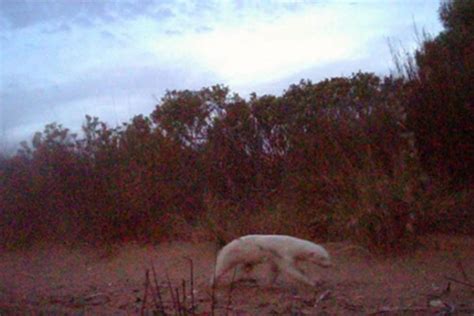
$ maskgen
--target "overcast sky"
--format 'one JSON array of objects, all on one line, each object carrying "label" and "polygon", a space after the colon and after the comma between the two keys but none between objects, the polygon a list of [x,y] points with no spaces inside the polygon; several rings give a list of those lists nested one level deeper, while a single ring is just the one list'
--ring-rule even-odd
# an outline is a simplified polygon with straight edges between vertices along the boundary
[{"label": "overcast sky", "polygon": [[30,140],[34,131],[42,131],[45,124],[55,121],[75,131],[79,131],[86,114],[96,116],[114,126],[130,119],[137,114],[149,115],[167,89],[197,89],[219,83],[229,86],[231,90],[245,97],[253,91],[259,94],[280,94],[291,84],[303,78],[316,82],[325,78],[350,74],[359,70],[374,72],[380,75],[388,74],[393,65],[387,40],[392,40],[396,47],[410,50],[416,47],[415,27],[434,36],[441,30],[438,14],[439,0],[331,0],[309,1],[161,1],[139,0],[92,1],[0,0],[0,151],[14,147],[22,140]]}]

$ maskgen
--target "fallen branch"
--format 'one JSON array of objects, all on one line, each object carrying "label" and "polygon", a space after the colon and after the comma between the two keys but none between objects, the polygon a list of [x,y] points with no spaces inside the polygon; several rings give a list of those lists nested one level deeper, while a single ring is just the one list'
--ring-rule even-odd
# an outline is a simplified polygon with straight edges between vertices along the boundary
[{"label": "fallen branch", "polygon": [[102,305],[107,303],[111,300],[109,296],[103,293],[96,293],[88,296],[84,297],[84,301],[91,305]]},{"label": "fallen branch", "polygon": [[445,276],[446,279],[451,281],[457,283],[461,284],[474,289],[474,284],[473,284],[466,282],[455,279],[451,277]]},{"label": "fallen branch", "polygon": [[389,313],[395,313],[400,314],[398,313],[413,312],[425,312],[429,310],[428,308],[420,307],[402,307],[396,308],[382,307],[382,308],[378,310],[367,314],[368,315],[375,315]]}]

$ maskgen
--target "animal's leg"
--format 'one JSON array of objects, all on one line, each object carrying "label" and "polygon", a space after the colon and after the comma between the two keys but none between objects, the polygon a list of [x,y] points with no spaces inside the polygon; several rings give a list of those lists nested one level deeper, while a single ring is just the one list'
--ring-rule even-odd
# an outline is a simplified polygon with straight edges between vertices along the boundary
[{"label": "animal's leg", "polygon": [[213,277],[211,281],[211,286],[213,285],[217,285],[217,283],[221,278],[221,277],[229,271],[236,267],[239,263],[240,262],[232,262],[231,264],[219,266],[216,270],[215,275],[213,275]]},{"label": "animal's leg", "polygon": [[294,265],[294,261],[291,259],[284,259],[279,262],[280,269],[286,272],[293,278],[297,280],[310,286],[315,286],[314,282],[308,279],[308,277],[304,275],[302,271],[301,271]]},{"label": "animal's leg", "polygon": [[292,262],[293,267],[302,274],[305,275],[306,275],[305,269],[304,271],[299,265],[300,261],[296,259],[295,258]]},{"label": "animal's leg", "polygon": [[275,284],[276,281],[279,275],[280,271],[280,269],[276,263],[272,262],[270,264],[270,281],[272,285]]}]

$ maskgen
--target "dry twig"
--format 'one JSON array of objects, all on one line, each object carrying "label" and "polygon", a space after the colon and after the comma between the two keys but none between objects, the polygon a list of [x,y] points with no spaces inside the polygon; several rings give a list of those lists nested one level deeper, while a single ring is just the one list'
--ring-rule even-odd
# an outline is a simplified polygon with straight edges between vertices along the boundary
[{"label": "dry twig", "polygon": [[145,280],[145,285],[144,296],[142,301],[142,305],[140,313],[141,316],[145,315],[145,309],[147,301],[148,290],[149,284],[149,271],[147,268],[145,275],[146,275]]},{"label": "dry twig", "polygon": [[193,261],[191,258],[187,257],[184,258],[189,261],[190,265],[190,287],[191,305],[191,314],[194,315],[195,315],[195,310],[194,291],[194,270]]},{"label": "dry twig", "polygon": [[154,298],[155,302],[155,305],[160,312],[161,315],[166,315],[162,298],[161,293],[161,289],[158,282],[156,273],[153,262],[151,262],[152,271],[154,284],[155,286],[155,290],[158,301],[159,302],[156,302],[156,298]]},{"label": "dry twig", "polygon": [[166,271],[166,275],[168,287],[172,301],[172,302],[174,309],[178,314],[179,316],[179,307],[176,301],[176,298],[174,294],[172,286],[168,273]]},{"label": "dry twig", "polygon": [[[176,289],[175,287],[176,294],[176,298],[177,312],[176,310],[178,316],[182,315],[183,308],[181,304],[179,292],[179,287],[177,287]],[[184,311],[183,314],[184,316]]]}]

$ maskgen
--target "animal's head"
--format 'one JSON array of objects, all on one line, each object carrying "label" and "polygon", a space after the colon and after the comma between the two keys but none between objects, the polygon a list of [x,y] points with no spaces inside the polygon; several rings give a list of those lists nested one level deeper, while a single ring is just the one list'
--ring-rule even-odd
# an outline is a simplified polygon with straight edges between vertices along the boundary
[{"label": "animal's head", "polygon": [[315,251],[310,251],[309,256],[308,255],[307,260],[312,262],[320,266],[325,268],[333,266],[329,255],[327,251],[323,248],[322,248]]}]

